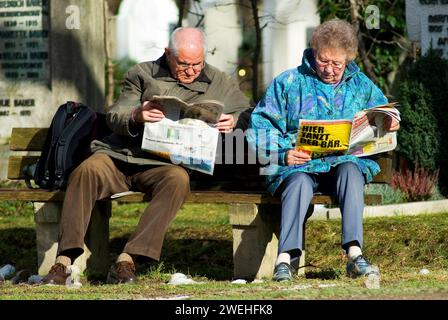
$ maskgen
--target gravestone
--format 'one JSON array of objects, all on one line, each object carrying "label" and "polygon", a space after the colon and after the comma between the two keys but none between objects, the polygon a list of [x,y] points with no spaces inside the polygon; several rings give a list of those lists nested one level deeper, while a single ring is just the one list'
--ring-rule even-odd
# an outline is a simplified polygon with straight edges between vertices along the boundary
[{"label": "gravestone", "polygon": [[238,9],[239,4],[234,1],[228,0],[203,0],[200,6],[192,6],[191,11],[187,16],[188,25],[195,26],[202,20],[207,42],[208,50],[206,58],[207,62],[230,75],[235,76],[239,60],[238,53],[238,49],[241,45],[242,41],[242,33]]},{"label": "gravestone", "polygon": [[69,100],[83,102],[98,111],[104,111],[105,66],[103,1],[75,0],[58,1],[54,0],[0,0],[0,146],[0,179],[5,179],[8,153],[6,144],[10,136],[12,127],[45,127],[49,125],[58,106]]},{"label": "gravestone", "polygon": [[406,20],[409,39],[414,42],[420,42],[421,44],[422,54],[425,54],[431,47],[439,53],[443,58],[448,59],[448,0],[406,0]]},{"label": "gravestone", "polygon": [[[285,70],[296,67],[301,64],[303,51],[307,48],[313,31],[320,23],[320,19],[317,8],[317,1],[313,0],[288,0],[280,1],[264,0],[263,2],[266,18],[269,22],[263,32],[263,43],[268,45],[263,46],[263,75],[264,86],[268,86],[272,79]],[[261,21],[266,24],[266,19]]]},{"label": "gravestone", "polygon": [[158,59],[164,53],[164,49],[168,44],[170,34],[177,24],[178,16],[178,10],[174,0],[162,1],[157,0],[123,0],[120,5],[119,11],[116,20],[116,59],[129,58],[137,62],[149,61]]}]

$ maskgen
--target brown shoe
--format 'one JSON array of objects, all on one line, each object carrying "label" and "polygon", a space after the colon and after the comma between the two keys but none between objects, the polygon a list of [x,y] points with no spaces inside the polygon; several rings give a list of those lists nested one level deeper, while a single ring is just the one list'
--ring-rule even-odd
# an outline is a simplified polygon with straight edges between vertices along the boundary
[{"label": "brown shoe", "polygon": [[67,267],[60,263],[56,263],[56,264],[52,266],[49,272],[42,280],[42,284],[66,285],[66,280],[70,275],[67,270]]},{"label": "brown shoe", "polygon": [[111,267],[107,277],[107,284],[115,284],[126,283],[131,284],[136,283],[137,279],[135,275],[135,264],[125,261],[118,262]]}]

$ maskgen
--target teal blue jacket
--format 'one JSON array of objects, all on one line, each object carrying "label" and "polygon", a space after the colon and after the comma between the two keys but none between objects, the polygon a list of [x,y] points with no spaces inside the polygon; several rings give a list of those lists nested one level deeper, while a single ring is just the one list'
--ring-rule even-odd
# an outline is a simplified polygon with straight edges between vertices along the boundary
[{"label": "teal blue jacket", "polygon": [[341,82],[337,85],[327,84],[320,80],[313,68],[314,58],[311,49],[305,49],[301,66],[285,71],[275,78],[267,89],[263,97],[257,105],[252,114],[247,137],[250,147],[257,152],[260,162],[265,164],[264,173],[267,177],[268,192],[274,193],[287,176],[295,172],[321,173],[327,172],[333,167],[345,162],[353,162],[359,167],[368,183],[381,170],[376,162],[370,159],[359,158],[351,155],[333,155],[322,158],[314,159],[302,165],[286,166],[285,157],[287,151],[294,148],[297,139],[299,119],[327,120],[334,119],[352,119],[358,111],[387,103],[387,99],[381,91],[359,68],[353,61],[346,66]]}]

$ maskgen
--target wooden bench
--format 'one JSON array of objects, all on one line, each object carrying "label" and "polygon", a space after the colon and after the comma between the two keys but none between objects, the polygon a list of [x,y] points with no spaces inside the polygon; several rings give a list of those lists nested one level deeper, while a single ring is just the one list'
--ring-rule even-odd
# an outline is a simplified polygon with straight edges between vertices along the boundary
[{"label": "wooden bench", "polygon": [[[191,173],[191,192],[186,203],[218,203],[228,205],[229,219],[233,229],[233,249],[234,277],[252,279],[272,276],[275,260],[277,255],[279,215],[279,199],[272,197],[265,192],[264,177],[259,175],[257,165],[229,165],[215,165],[215,174],[210,176],[196,172]],[[29,201],[33,203],[35,214],[38,263],[38,272],[42,275],[46,274],[54,262],[57,249],[58,228],[64,192],[22,188],[24,189],[0,189],[0,201],[6,200]],[[109,220],[111,213],[111,200],[97,201],[85,241],[86,247],[85,253],[75,261],[82,271],[88,267],[89,271],[104,274],[111,263],[108,250],[109,238]],[[48,128],[13,128],[10,143],[10,154],[8,168],[8,179],[15,180],[23,179],[23,168],[27,165],[35,163],[42,148]],[[378,160],[383,171],[374,179],[379,183],[388,183],[391,175],[392,159],[390,154],[384,154]],[[147,201],[143,193],[134,193],[114,200],[122,203]],[[316,194],[311,203],[331,205],[336,204],[335,199],[328,195]],[[381,195],[365,195],[365,204],[378,204],[381,200]],[[300,265],[304,266],[304,255]]]}]

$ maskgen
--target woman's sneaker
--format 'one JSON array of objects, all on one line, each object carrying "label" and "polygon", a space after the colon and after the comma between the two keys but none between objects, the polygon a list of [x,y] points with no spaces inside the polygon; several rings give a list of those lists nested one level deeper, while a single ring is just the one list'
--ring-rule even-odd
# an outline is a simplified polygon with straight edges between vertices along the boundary
[{"label": "woman's sneaker", "polygon": [[371,274],[377,275],[378,276],[380,275],[378,266],[371,265],[369,261],[361,255],[359,255],[352,259],[348,259],[348,261],[346,267],[347,275],[352,278],[356,278],[362,276],[367,276]]},{"label": "woman's sneaker", "polygon": [[274,271],[273,280],[279,282],[287,281],[291,281],[294,273],[295,272],[293,268],[290,264],[284,262],[280,262],[275,268]]}]

